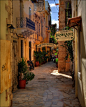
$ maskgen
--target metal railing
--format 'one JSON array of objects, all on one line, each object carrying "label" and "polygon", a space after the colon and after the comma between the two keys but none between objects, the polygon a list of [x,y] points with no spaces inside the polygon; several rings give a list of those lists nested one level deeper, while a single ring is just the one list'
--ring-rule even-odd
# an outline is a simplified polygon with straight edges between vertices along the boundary
[{"label": "metal railing", "polygon": [[19,28],[26,28],[26,18],[24,17],[17,17],[16,20],[16,27]]},{"label": "metal railing", "polygon": [[17,17],[16,20],[16,28],[29,28],[33,30],[35,30],[35,22],[34,22],[30,19],[26,17]]}]

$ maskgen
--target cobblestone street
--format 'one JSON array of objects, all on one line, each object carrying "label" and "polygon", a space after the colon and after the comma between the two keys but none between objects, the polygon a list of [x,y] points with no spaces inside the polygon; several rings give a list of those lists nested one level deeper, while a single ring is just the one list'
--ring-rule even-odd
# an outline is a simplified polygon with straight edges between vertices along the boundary
[{"label": "cobblestone street", "polygon": [[35,74],[35,78],[31,81],[27,82],[29,83],[27,84],[25,89],[19,89],[15,92],[13,94],[13,107],[81,107],[78,100],[75,96],[75,92],[73,86],[72,88],[73,81],[72,83],[72,79],[70,75],[70,71],[69,73],[60,73],[56,72],[58,71],[56,67],[56,64],[52,62],[49,62],[45,64],[40,66],[41,67],[35,67],[35,69],[31,71]]}]

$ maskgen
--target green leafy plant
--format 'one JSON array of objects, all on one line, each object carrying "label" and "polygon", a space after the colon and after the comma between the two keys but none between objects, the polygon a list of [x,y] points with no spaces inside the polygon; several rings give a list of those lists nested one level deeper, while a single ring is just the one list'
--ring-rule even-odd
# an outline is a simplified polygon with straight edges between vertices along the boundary
[{"label": "green leafy plant", "polygon": [[26,81],[31,81],[34,77],[35,75],[31,72],[30,72],[26,73],[26,75],[24,77],[25,80],[26,78]]},{"label": "green leafy plant", "polygon": [[45,61],[47,61],[48,55],[48,53],[44,51],[43,52],[39,51],[41,52],[34,51],[34,56],[37,62],[38,60],[40,64]]},{"label": "green leafy plant", "polygon": [[18,63],[18,72],[20,73],[24,73],[25,74],[27,70],[26,59],[25,61],[23,57],[22,60],[21,59]]},{"label": "green leafy plant", "polygon": [[50,36],[52,43],[56,44],[57,42],[55,38],[55,36],[51,35]]},{"label": "green leafy plant", "polygon": [[68,57],[68,53],[70,56],[70,58],[72,62],[74,58],[73,57],[73,49],[72,44],[72,40],[70,41],[65,41],[64,45],[65,43],[66,53],[67,51],[66,60]]},{"label": "green leafy plant", "polygon": [[39,55],[37,51],[34,51],[34,56],[36,60],[37,62],[38,60]]},{"label": "green leafy plant", "polygon": [[69,59],[68,58],[68,54],[69,55],[72,62],[74,58],[73,55],[73,51],[72,42],[74,40],[69,41],[65,41],[64,44],[65,45],[60,45],[66,48],[66,55],[65,60]]},{"label": "green leafy plant", "polygon": [[22,73],[23,75],[23,76],[22,80],[26,80],[26,82],[27,84],[27,81],[32,80],[34,77],[35,76],[34,73],[28,71],[28,67],[27,66],[26,61],[23,57],[18,63],[18,71],[19,77]]}]

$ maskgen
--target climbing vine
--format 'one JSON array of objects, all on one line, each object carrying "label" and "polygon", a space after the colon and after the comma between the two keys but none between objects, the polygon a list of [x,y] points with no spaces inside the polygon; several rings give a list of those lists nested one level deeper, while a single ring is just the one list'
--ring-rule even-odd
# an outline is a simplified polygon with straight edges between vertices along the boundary
[{"label": "climbing vine", "polygon": [[73,40],[69,41],[65,41],[63,47],[67,48],[66,49],[67,54],[66,55],[65,59],[67,60],[68,59],[68,55],[69,55],[72,62],[73,62],[74,57],[73,56],[73,49],[72,42]]}]

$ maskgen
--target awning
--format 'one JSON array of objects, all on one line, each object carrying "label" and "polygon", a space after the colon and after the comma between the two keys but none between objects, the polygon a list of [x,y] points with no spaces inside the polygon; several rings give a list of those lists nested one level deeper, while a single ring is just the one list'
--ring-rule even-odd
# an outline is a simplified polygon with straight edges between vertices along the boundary
[{"label": "awning", "polygon": [[71,18],[68,18],[68,25],[69,27],[80,26],[81,18],[81,16],[77,17]]}]

